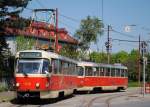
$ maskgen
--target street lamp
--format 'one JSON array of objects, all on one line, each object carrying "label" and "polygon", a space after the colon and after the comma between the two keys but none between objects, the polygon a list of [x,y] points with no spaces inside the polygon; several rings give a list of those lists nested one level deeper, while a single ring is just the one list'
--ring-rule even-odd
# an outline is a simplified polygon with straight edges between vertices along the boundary
[{"label": "street lamp", "polygon": [[127,32],[131,32],[131,27],[135,27],[137,25],[134,24],[130,24],[132,25],[126,25],[124,29],[126,33]]},{"label": "street lamp", "polygon": [[[143,64],[143,97],[145,94],[145,68],[147,60],[147,57],[145,57],[145,53],[147,52],[147,43],[144,41],[141,42],[140,38],[140,34],[139,37],[139,59],[138,57],[139,60],[138,65],[139,69],[139,73],[138,77],[139,83],[140,85],[140,76],[141,78],[140,73],[140,52],[142,54]],[[125,27],[125,31],[127,32],[131,32],[131,27],[134,27],[138,25],[131,24],[133,25],[128,25]]]},{"label": "street lamp", "polygon": [[143,49],[141,49],[143,61],[143,96],[145,96],[145,88],[146,90],[145,85],[145,68],[147,60],[147,57],[145,57],[145,53],[147,52],[147,44],[144,40],[141,44],[141,48]]}]

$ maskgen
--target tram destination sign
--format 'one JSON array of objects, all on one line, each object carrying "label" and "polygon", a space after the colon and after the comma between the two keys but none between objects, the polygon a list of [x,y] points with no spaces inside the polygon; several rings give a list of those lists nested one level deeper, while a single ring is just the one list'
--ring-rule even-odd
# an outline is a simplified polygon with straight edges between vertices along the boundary
[{"label": "tram destination sign", "polygon": [[19,57],[22,58],[41,58],[42,57],[42,53],[40,52],[20,52]]}]

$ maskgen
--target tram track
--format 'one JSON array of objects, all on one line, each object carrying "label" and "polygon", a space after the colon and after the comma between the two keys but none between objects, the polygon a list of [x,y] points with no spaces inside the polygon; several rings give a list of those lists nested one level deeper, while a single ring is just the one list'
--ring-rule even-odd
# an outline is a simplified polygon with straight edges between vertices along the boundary
[{"label": "tram track", "polygon": [[32,101],[25,101],[25,100],[20,102],[19,100],[19,102],[16,100],[12,102],[5,102],[8,103],[7,106],[8,107],[42,107],[43,106],[43,102],[41,105],[40,101],[34,101],[36,102]]},{"label": "tram track", "polygon": [[[45,100],[24,100],[22,101],[21,99],[21,102],[15,99],[10,101],[11,102],[2,102],[0,105],[0,107],[42,107],[47,106],[62,107],[66,107],[64,106],[71,107],[69,106],[76,107],[111,107],[117,104],[124,104],[126,103],[126,101],[132,101],[134,98],[134,101],[139,101],[143,98],[142,95],[138,95],[141,94],[138,88],[138,90],[134,89],[129,89],[125,91],[127,92],[112,92],[96,93],[84,94],[80,95],[80,94],[75,96],[73,99],[70,99],[70,97],[67,97],[63,99],[59,99],[55,101],[51,102],[53,101],[49,99]],[[70,102],[74,102],[74,104],[70,104]],[[125,103],[123,102],[125,101]],[[119,103],[118,102],[119,100]]]},{"label": "tram track", "polygon": [[131,96],[132,96],[138,93],[135,92],[133,93],[134,92],[130,93],[126,93],[120,94],[118,92],[117,96],[116,94],[112,95],[108,94],[110,95],[100,96],[98,96],[91,99],[85,107],[92,107],[92,106],[94,103],[95,102],[98,100],[105,100],[103,102],[106,106],[107,107],[111,107],[111,101],[118,98],[119,96],[119,98],[122,97],[128,96],[126,97]]},{"label": "tram track", "polygon": [[44,105],[30,105],[26,104],[23,104],[19,105],[11,105],[7,107],[42,107]]},{"label": "tram track", "polygon": [[134,95],[133,93],[131,94],[132,93],[125,95],[119,95],[113,96],[107,99],[105,102],[107,106],[107,107],[111,107],[111,101],[119,97],[119,98],[122,97]]}]

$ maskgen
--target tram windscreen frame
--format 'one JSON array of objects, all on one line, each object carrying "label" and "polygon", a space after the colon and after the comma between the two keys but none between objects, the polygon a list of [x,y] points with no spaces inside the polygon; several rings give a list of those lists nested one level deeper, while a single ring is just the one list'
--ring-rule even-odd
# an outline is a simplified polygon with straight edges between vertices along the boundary
[{"label": "tram windscreen frame", "polygon": [[49,61],[45,59],[20,59],[17,61],[16,72],[16,73],[31,74],[46,74],[50,72],[49,67]]}]

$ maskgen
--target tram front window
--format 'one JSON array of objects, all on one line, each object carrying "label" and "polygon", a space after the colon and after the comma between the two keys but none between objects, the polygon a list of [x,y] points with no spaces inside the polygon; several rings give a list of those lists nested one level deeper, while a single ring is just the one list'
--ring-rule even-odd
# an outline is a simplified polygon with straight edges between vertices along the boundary
[{"label": "tram front window", "polygon": [[41,59],[35,60],[25,60],[21,59],[23,60],[19,60],[17,66],[17,72],[19,73],[23,73],[28,74],[26,73],[32,74],[36,74],[40,73],[42,65],[42,61],[43,62]]}]

